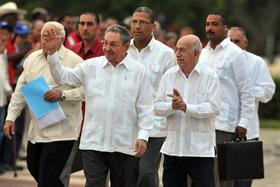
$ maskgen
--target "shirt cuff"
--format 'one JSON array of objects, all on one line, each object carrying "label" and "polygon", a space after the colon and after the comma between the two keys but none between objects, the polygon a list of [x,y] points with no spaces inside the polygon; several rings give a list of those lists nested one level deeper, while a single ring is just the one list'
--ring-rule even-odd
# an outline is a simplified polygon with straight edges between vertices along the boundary
[{"label": "shirt cuff", "polygon": [[247,129],[249,124],[249,120],[245,118],[241,118],[239,124],[237,125],[244,128]]},{"label": "shirt cuff", "polygon": [[148,141],[149,137],[149,131],[145,129],[140,129],[138,133],[138,139],[142,139]]},{"label": "shirt cuff", "polygon": [[197,108],[197,106],[192,104],[187,104],[186,107],[186,114],[192,114],[196,112]]},{"label": "shirt cuff", "polygon": [[11,121],[15,122],[15,121],[17,117],[16,115],[11,113],[12,112],[8,112],[6,119],[7,122],[7,120]]}]

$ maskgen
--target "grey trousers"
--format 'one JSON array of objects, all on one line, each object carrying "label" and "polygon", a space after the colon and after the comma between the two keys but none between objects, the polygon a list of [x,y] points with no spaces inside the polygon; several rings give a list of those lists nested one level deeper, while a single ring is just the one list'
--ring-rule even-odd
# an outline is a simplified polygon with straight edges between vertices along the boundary
[{"label": "grey trousers", "polygon": [[159,179],[158,172],[161,159],[161,155],[160,150],[165,139],[165,137],[158,137],[160,138],[155,137],[151,138],[151,136],[148,141],[147,149],[144,155],[140,158],[139,163],[139,176],[137,186],[140,187],[159,187]]},{"label": "grey trousers", "polygon": [[107,152],[102,152],[90,150],[83,150],[82,155],[84,171],[86,179],[86,187],[103,187],[105,186],[107,175],[110,170],[110,175],[111,187],[136,187],[137,180],[138,176],[138,159],[133,156],[122,153],[116,152],[111,153]]},{"label": "grey trousers", "polygon": [[[215,158],[214,169],[214,175],[215,183],[215,187],[233,187],[233,181],[220,181],[219,178],[218,166],[218,162],[217,158]],[[231,141],[235,137],[235,133],[228,132],[216,130],[216,144],[225,142],[226,141]]]}]

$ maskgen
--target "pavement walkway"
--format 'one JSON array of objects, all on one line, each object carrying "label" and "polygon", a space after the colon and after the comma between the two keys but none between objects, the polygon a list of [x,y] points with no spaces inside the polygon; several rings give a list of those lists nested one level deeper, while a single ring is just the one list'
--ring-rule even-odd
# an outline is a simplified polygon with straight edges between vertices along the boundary
[{"label": "pavement walkway", "polygon": [[[265,174],[265,178],[260,180],[254,180],[252,187],[265,187],[263,186],[272,187],[280,187],[280,130],[272,129],[261,129],[261,140],[263,141],[264,157]],[[25,162],[19,160],[18,164],[23,166],[26,168],[22,171],[18,171],[18,177],[14,179],[13,172],[7,172],[3,175],[0,176],[0,187],[36,187],[36,184],[34,180],[27,170]],[[82,171],[71,175],[70,183],[70,187],[84,187],[85,179]],[[160,177],[162,174],[162,166],[160,169]]]}]

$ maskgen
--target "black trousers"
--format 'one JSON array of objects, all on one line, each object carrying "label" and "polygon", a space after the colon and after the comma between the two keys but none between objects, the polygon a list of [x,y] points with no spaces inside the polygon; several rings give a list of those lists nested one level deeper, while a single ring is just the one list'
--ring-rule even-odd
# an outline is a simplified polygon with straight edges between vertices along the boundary
[{"label": "black trousers", "polygon": [[192,187],[213,187],[214,185],[214,176],[213,172],[214,164],[214,158],[202,157],[180,157],[164,155],[164,160],[163,169],[164,167],[163,176],[163,186],[166,187],[183,187],[187,186],[187,175],[189,175],[192,181]]},{"label": "black trousers", "polygon": [[64,187],[62,183],[59,178],[59,177],[66,162],[73,146],[74,141],[56,141],[58,142],[42,143],[37,143],[33,144],[30,142],[28,142],[27,149],[27,166],[29,171],[34,178],[37,182],[39,187]]},{"label": "black trousers", "polygon": [[110,177],[111,187],[136,187],[138,175],[138,159],[133,156],[122,153],[116,152],[111,153],[107,152],[102,152],[90,150],[83,150],[82,155],[84,171],[86,178],[86,187],[104,187],[106,182],[107,175],[110,170]]}]

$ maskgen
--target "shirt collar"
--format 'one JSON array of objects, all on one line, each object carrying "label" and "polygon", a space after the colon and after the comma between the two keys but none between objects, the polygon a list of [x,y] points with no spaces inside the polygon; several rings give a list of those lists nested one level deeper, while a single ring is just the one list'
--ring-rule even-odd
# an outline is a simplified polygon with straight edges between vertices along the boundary
[{"label": "shirt collar", "polygon": [[58,50],[57,52],[60,59],[62,60],[64,57],[66,53],[65,54],[66,49],[63,44],[62,46],[61,44],[61,46]]},{"label": "shirt collar", "polygon": [[[118,64],[119,65],[117,66],[122,65],[127,69],[129,70],[131,67],[131,63],[130,63],[132,59],[131,60],[128,54],[126,54],[125,58]],[[103,68],[107,66],[108,65],[112,65],[107,59],[105,56],[105,60],[102,62],[101,67]]]},{"label": "shirt collar", "polygon": [[[96,49],[99,48],[100,44],[101,46],[101,41],[100,40],[96,38],[95,42],[94,43],[90,49],[88,50],[92,52],[91,53],[95,54],[96,53]],[[77,48],[79,53],[83,53],[85,52],[81,50],[85,47],[84,46],[82,41],[77,44]]]},{"label": "shirt collar", "polygon": [[[226,38],[215,47],[217,48],[218,46],[222,46],[220,47],[224,48],[231,42],[229,37]],[[210,42],[209,41],[205,47],[205,48],[210,49],[208,48],[212,48],[210,44]]]},{"label": "shirt collar", "polygon": [[[150,50],[151,52],[156,46],[156,39],[154,37],[153,35],[150,41],[146,47],[143,49],[147,49],[146,48]],[[134,47],[135,49],[136,47],[134,43],[134,40],[133,38],[130,42],[130,45]]]},{"label": "shirt collar", "polygon": [[[61,46],[57,51],[58,56],[61,61],[64,57],[66,53],[66,49],[67,50],[64,46],[65,45],[61,45]],[[41,48],[42,52],[42,55],[46,56],[42,49]]]},{"label": "shirt collar", "polygon": [[[202,66],[200,62],[198,62],[192,71],[188,76],[189,77],[195,72],[197,72],[199,75],[201,72],[203,67]],[[184,74],[181,70],[179,66],[180,65],[177,65],[176,70],[178,72],[182,74],[183,76]]]}]

